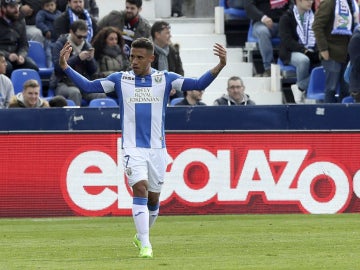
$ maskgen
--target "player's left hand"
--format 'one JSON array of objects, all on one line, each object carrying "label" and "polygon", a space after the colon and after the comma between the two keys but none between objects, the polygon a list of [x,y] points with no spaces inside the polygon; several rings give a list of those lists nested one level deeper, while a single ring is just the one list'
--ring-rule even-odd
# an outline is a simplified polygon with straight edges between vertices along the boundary
[{"label": "player's left hand", "polygon": [[220,64],[223,66],[225,66],[227,61],[227,52],[225,48],[221,44],[217,43],[216,42],[213,48],[214,54],[214,55],[218,56],[220,61]]}]

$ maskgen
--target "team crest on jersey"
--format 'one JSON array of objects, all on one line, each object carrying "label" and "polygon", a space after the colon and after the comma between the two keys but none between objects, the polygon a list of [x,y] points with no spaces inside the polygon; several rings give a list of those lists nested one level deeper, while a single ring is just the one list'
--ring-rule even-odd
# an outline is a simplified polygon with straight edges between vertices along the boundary
[{"label": "team crest on jersey", "polygon": [[160,75],[156,75],[154,78],[154,81],[157,83],[161,83],[162,81],[162,77],[164,76]]},{"label": "team crest on jersey", "polygon": [[126,167],[128,168],[125,168],[125,172],[128,177],[130,177],[132,174],[132,169],[130,167]]}]

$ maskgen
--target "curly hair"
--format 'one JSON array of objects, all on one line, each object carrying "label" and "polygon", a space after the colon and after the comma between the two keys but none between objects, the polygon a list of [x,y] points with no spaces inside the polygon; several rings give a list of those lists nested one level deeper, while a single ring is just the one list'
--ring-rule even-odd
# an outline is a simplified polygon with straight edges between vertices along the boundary
[{"label": "curly hair", "polygon": [[99,60],[103,51],[106,46],[106,40],[109,35],[113,33],[117,33],[118,43],[119,47],[123,50],[124,46],[124,40],[120,30],[116,27],[108,26],[109,27],[105,27],[99,31],[93,39],[92,44],[92,45],[95,49],[95,53],[94,58],[97,60]]}]

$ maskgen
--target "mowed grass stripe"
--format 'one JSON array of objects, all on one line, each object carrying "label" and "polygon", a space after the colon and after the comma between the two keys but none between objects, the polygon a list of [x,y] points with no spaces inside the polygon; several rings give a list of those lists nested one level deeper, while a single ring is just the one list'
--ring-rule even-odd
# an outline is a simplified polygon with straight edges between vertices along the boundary
[{"label": "mowed grass stripe", "polygon": [[0,255],[0,269],[134,269],[258,269],[360,269],[360,218],[358,214],[312,215],[226,215],[160,216],[150,233],[154,252],[154,259],[137,259],[138,250],[132,245],[132,238],[135,232],[132,217],[106,217],[90,218],[86,217],[30,219],[0,219],[1,236]]}]

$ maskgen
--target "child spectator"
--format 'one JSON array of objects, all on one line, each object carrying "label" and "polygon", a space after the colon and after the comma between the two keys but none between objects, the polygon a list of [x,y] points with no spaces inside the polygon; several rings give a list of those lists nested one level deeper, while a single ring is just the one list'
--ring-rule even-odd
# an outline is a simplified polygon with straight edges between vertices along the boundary
[{"label": "child spectator", "polygon": [[46,53],[47,63],[48,67],[49,67],[53,66],[52,61],[51,50],[51,46],[52,42],[55,42],[56,40],[53,33],[54,29],[53,24],[56,18],[60,16],[61,12],[60,11],[56,9],[56,0],[42,0],[42,9],[37,13],[36,18],[36,25],[42,32],[45,38],[44,44],[44,48]]}]

